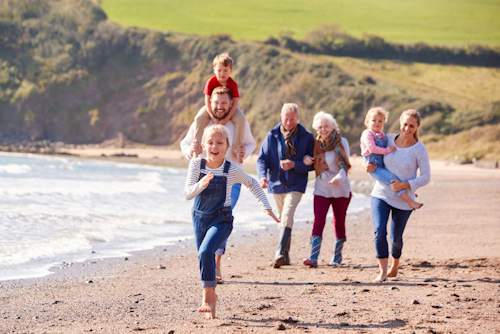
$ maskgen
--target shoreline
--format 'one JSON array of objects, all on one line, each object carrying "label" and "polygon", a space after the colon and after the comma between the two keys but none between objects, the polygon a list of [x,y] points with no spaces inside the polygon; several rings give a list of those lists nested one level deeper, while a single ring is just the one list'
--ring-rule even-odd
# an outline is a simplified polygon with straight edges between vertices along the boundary
[{"label": "shoreline", "polygon": [[[231,234],[222,267],[225,283],[216,289],[219,295],[218,318],[207,322],[196,311],[201,290],[195,248],[191,239],[174,245],[135,252],[129,258],[107,258],[102,261],[86,261],[55,269],[55,274],[40,278],[0,282],[0,297],[4,306],[0,327],[1,331],[62,333],[95,331],[106,333],[144,331],[150,333],[183,332],[272,332],[281,325],[291,332],[328,332],[335,331],[379,332],[393,329],[421,333],[450,331],[454,332],[498,332],[500,328],[497,320],[500,312],[500,227],[498,223],[500,192],[500,172],[455,165],[440,161],[432,161],[432,183],[419,190],[420,199],[425,203],[424,208],[413,213],[406,231],[401,270],[398,279],[381,284],[371,283],[377,273],[370,216],[367,211],[347,217],[347,240],[344,252],[344,268],[331,268],[326,266],[332,254],[334,236],[331,222],[327,224],[318,269],[305,268],[301,263],[302,258],[308,256],[311,222],[295,224],[291,251],[292,265],[276,270],[269,266],[277,241],[277,228]],[[369,176],[357,167],[349,177],[358,182],[371,181]],[[188,161],[177,151],[177,156],[152,158],[133,158],[140,161],[170,159]],[[122,158],[104,159],[125,162]]]}]

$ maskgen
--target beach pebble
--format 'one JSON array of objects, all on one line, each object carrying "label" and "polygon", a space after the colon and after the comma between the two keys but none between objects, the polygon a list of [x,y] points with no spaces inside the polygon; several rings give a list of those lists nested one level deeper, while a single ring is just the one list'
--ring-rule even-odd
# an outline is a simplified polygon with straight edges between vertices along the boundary
[{"label": "beach pebble", "polygon": [[91,280],[87,280],[86,282],[87,284],[91,284],[94,282]]},{"label": "beach pebble", "polygon": [[417,305],[421,303],[417,300],[413,300],[412,304],[415,305]]},{"label": "beach pebble", "polygon": [[167,334],[173,334],[176,332],[174,330],[170,330],[170,332],[169,330]]},{"label": "beach pebble", "polygon": [[395,286],[392,286],[388,289],[393,290],[399,290],[399,288]]},{"label": "beach pebble", "polygon": [[279,322],[276,326],[276,329],[279,330],[286,330],[286,328],[284,324],[280,323]]},{"label": "beach pebble", "polygon": [[126,261],[130,260],[126,257],[123,259]]},{"label": "beach pebble", "polygon": [[166,267],[162,265],[158,265],[157,268],[158,269],[166,269]]}]

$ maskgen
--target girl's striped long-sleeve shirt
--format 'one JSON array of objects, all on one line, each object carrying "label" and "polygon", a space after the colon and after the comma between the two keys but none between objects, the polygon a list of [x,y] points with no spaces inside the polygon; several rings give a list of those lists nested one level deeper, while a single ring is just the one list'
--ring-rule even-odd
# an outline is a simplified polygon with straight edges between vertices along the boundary
[{"label": "girl's striped long-sleeve shirt", "polygon": [[[226,196],[224,204],[225,207],[230,207],[231,203],[231,190],[234,184],[240,183],[246,186],[264,209],[272,209],[263,190],[261,188],[256,180],[250,176],[240,167],[233,163],[231,163],[227,177]],[[189,164],[184,191],[184,197],[188,200],[193,199],[205,189],[199,181],[201,169],[201,159],[192,159]],[[206,167],[203,171],[204,174],[208,174],[211,170],[214,176],[222,176],[225,162],[226,159],[220,167],[213,169]]]}]

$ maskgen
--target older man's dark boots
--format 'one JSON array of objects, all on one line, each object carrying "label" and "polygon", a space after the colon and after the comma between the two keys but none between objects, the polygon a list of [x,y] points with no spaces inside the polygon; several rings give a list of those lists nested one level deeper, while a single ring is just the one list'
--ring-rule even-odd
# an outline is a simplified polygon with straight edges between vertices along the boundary
[{"label": "older man's dark boots", "polygon": [[280,230],[279,239],[275,257],[273,261],[273,268],[279,268],[284,265],[290,265],[290,260],[289,253],[291,241],[291,235],[292,229],[288,227],[281,227]]}]

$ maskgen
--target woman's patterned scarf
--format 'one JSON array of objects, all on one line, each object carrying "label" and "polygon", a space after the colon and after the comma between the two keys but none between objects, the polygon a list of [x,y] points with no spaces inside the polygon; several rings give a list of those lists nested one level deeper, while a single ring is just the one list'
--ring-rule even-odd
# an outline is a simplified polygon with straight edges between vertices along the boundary
[{"label": "woman's patterned scarf", "polygon": [[325,152],[329,151],[334,150],[337,161],[340,167],[348,171],[351,167],[349,160],[345,153],[345,150],[341,142],[341,137],[339,133],[334,130],[329,138],[324,140],[318,135],[315,141],[314,150],[314,168],[316,173],[316,177],[320,175],[323,172],[329,170],[325,157]]},{"label": "woman's patterned scarf", "polygon": [[296,155],[297,151],[297,150],[294,145],[293,141],[294,137],[298,132],[298,125],[293,128],[292,130],[288,131],[284,128],[283,124],[281,124],[280,129],[280,131],[283,136],[285,140],[286,149],[285,152],[284,157],[287,159],[291,158]]}]

